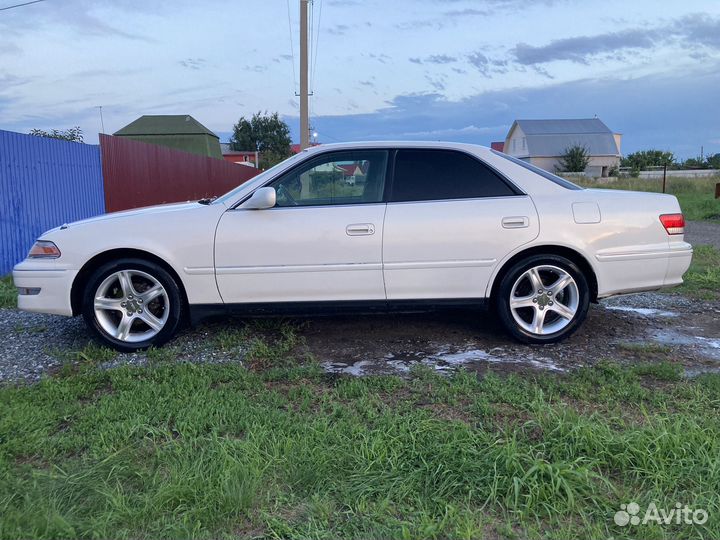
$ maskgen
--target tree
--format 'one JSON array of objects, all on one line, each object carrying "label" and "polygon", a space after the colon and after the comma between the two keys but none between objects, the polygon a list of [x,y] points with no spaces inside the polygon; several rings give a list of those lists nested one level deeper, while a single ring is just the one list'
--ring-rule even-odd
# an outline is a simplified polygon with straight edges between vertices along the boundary
[{"label": "tree", "polygon": [[260,168],[266,168],[274,165],[285,159],[291,155],[291,142],[289,126],[281,120],[277,112],[268,115],[267,111],[263,114],[259,112],[254,114],[250,120],[243,117],[234,125],[233,134],[230,140],[233,149],[237,151],[256,151],[260,153]]},{"label": "tree", "polygon": [[558,172],[584,172],[590,161],[590,157],[586,148],[580,145],[577,145],[566,148],[561,158],[557,168]]},{"label": "tree", "polygon": [[709,157],[707,161],[706,159],[700,156],[693,158],[689,158],[682,162],[682,167],[690,169],[694,168],[697,169],[701,169],[709,167]]},{"label": "tree", "polygon": [[651,167],[655,167],[670,166],[675,164],[675,158],[672,152],[652,149],[631,153],[621,159],[621,167],[629,167],[633,170],[637,171]]},{"label": "tree", "polygon": [[83,132],[79,125],[65,130],[60,130],[54,129],[50,132],[39,129],[32,129],[29,134],[35,136],[50,138],[81,143],[83,142]]},{"label": "tree", "polygon": [[716,169],[720,169],[720,153],[717,153],[713,155],[709,155],[707,158],[707,166],[710,168]]}]

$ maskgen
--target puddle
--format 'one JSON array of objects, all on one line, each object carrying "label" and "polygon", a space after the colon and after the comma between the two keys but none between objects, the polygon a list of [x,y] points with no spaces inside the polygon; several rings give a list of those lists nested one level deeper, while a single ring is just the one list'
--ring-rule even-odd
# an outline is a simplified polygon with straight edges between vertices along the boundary
[{"label": "puddle", "polygon": [[363,376],[377,374],[399,375],[408,373],[415,365],[428,366],[441,373],[455,371],[464,366],[475,365],[483,363],[504,364],[524,364],[537,368],[563,373],[566,369],[557,365],[551,358],[531,356],[520,357],[504,354],[503,348],[494,348],[489,351],[471,348],[453,351],[448,346],[430,354],[420,352],[400,353],[388,353],[382,358],[374,360],[365,359],[351,363],[326,361],[322,365],[327,372],[357,376]]},{"label": "puddle", "polygon": [[605,306],[607,310],[612,310],[632,313],[647,317],[675,317],[679,314],[669,311],[651,308],[637,308],[625,306]]},{"label": "puddle", "polygon": [[684,375],[687,378],[691,379],[702,375],[709,374],[715,374],[720,373],[720,366],[694,366],[685,368]]},{"label": "puddle", "polygon": [[703,356],[711,359],[720,361],[720,339],[686,334],[673,330],[656,330],[652,335],[652,339],[657,342],[663,344],[668,345],[689,347]]}]

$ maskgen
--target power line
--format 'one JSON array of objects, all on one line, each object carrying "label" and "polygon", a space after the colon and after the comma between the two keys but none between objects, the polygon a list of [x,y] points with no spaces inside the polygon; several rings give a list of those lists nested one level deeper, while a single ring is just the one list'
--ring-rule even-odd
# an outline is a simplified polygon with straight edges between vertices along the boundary
[{"label": "power line", "polygon": [[287,0],[287,10],[289,31],[290,41],[290,47],[292,60],[293,82],[293,93],[296,94],[297,92],[297,80],[295,63],[294,48],[293,36],[291,19],[290,6],[290,0]]},{"label": "power line", "polygon": [[320,32],[323,1],[319,0],[320,4],[318,12],[318,19],[316,31],[316,35],[314,41],[314,56],[312,64],[311,77],[311,84],[310,82],[311,91],[314,92],[314,85],[315,77],[317,62],[317,58]]},{"label": "power line", "polygon": [[46,0],[32,0],[32,1],[0,8],[0,11],[3,11],[12,9],[29,5],[39,3],[44,1]]}]

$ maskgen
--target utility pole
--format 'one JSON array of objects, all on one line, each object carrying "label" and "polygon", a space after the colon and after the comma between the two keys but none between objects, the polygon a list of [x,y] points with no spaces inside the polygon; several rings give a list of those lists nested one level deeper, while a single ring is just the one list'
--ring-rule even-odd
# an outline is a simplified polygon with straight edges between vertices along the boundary
[{"label": "utility pole", "polygon": [[103,106],[102,105],[95,107],[99,109],[99,112],[101,124],[102,133],[104,134],[105,132],[103,117],[102,110]]},{"label": "utility pole", "polygon": [[300,0],[300,148],[302,150],[310,146],[309,137],[309,106],[308,69],[308,8],[309,0]]}]

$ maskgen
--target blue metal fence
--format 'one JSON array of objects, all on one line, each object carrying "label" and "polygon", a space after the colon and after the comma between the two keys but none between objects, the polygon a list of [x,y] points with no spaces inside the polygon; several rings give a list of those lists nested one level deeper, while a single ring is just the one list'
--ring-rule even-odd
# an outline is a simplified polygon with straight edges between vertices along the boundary
[{"label": "blue metal fence", "polygon": [[10,272],[14,264],[23,259],[36,238],[45,231],[65,223],[105,213],[103,181],[99,146],[82,144],[27,135],[0,130],[0,277]]}]

